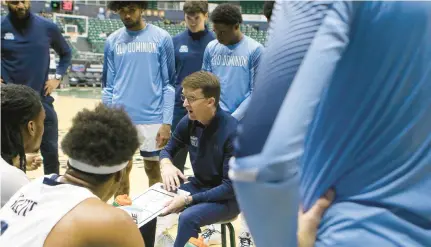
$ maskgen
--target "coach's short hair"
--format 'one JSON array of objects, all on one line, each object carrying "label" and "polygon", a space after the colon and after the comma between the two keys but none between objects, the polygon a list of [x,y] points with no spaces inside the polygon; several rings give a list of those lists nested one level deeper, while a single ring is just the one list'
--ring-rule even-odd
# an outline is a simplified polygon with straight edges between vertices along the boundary
[{"label": "coach's short hair", "polygon": [[[84,109],[75,116],[72,121],[72,126],[69,131],[63,139],[61,145],[65,154],[71,158],[96,167],[103,166],[114,166],[129,161],[133,156],[139,145],[138,136],[136,128],[127,114],[123,109],[117,108],[111,108],[100,104],[93,110]],[[102,175],[90,174],[96,178],[100,177],[99,181],[103,180],[111,175]]]},{"label": "coach's short hair", "polygon": [[203,94],[205,98],[209,98],[214,97],[215,99],[215,105],[218,106],[219,102],[221,89],[219,79],[213,74],[209,72],[203,71],[199,71],[191,74],[184,79],[182,83],[182,87],[195,90],[201,89]]},{"label": "coach's short hair", "polygon": [[124,7],[127,7],[131,5],[136,5],[140,8],[145,10],[146,9],[148,8],[148,1],[109,1],[107,5],[108,9],[112,10],[113,11],[117,11]]},{"label": "coach's short hair", "polygon": [[227,3],[225,3],[217,6],[213,11],[210,18],[213,23],[217,24],[221,24],[232,25],[239,24],[243,22],[242,15],[240,9],[235,5]]},{"label": "coach's short hair", "polygon": [[200,14],[198,13],[207,14],[208,12],[208,2],[206,1],[186,1],[183,7],[183,9],[184,13],[189,14]]}]

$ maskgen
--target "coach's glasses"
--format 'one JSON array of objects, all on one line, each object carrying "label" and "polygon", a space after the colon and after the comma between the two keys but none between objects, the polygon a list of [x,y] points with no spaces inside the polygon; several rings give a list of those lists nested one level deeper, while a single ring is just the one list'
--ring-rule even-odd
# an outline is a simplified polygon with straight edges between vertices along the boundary
[{"label": "coach's glasses", "polygon": [[205,97],[200,98],[188,97],[187,97],[183,94],[181,94],[181,100],[184,101],[187,99],[188,103],[191,104],[196,101],[201,99],[205,99]]}]

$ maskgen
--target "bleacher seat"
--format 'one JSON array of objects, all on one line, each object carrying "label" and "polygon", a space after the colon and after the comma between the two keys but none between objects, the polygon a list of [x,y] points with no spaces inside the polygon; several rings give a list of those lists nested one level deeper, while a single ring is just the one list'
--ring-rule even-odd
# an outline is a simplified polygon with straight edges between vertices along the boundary
[{"label": "bleacher seat", "polygon": [[240,1],[241,10],[243,14],[262,14],[263,10],[263,6],[264,2],[262,1]]}]

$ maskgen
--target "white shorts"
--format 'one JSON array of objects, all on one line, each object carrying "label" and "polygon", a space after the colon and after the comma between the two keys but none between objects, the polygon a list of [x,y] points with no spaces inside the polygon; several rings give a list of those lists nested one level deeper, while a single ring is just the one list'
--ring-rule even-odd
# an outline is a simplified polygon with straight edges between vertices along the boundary
[{"label": "white shorts", "polygon": [[140,153],[144,160],[155,161],[159,161],[159,155],[161,148],[159,148],[158,149],[156,140],[157,134],[162,124],[138,124],[140,125],[136,125],[136,126],[138,133],[138,137],[140,144]]}]

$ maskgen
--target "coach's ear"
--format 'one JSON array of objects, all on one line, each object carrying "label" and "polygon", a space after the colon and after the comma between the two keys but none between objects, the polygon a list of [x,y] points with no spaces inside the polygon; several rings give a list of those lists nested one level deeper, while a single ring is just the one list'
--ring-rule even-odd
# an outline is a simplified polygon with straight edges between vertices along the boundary
[{"label": "coach's ear", "polygon": [[215,106],[215,98],[213,97],[209,98],[208,99],[208,106],[210,107]]},{"label": "coach's ear", "polygon": [[234,29],[237,30],[239,30],[240,26],[240,24],[238,23],[234,25]]}]

